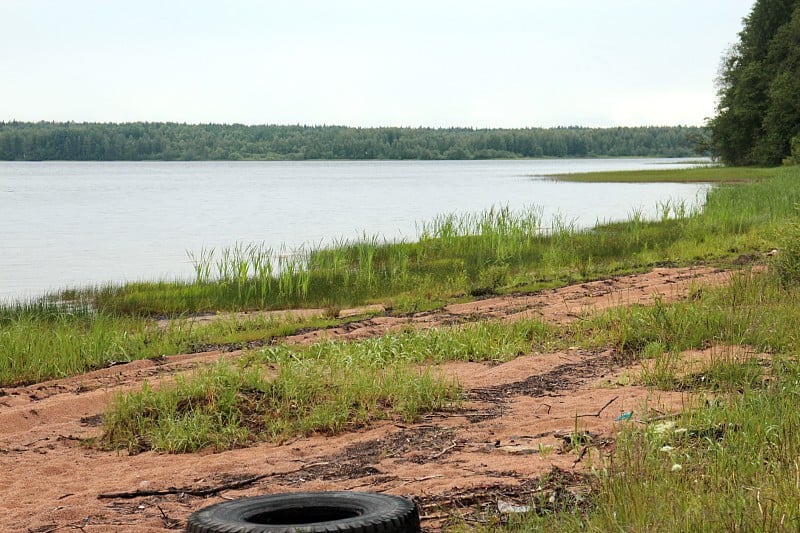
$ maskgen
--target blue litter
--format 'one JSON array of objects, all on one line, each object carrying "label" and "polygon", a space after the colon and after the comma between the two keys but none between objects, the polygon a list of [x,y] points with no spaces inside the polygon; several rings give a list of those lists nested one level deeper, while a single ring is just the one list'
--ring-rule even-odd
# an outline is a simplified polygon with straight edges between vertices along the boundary
[{"label": "blue litter", "polygon": [[625,412],[621,414],[617,417],[616,416],[615,421],[624,421],[630,419],[633,413],[632,411],[628,411],[630,412]]}]

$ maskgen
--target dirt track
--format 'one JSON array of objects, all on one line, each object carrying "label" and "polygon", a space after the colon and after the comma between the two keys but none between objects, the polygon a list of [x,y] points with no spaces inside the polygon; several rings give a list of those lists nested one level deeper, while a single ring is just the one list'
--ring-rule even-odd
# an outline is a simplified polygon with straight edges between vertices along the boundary
[{"label": "dirt track", "polygon": [[[478,363],[448,363],[440,371],[457,378],[467,391],[467,400],[459,411],[432,414],[420,423],[407,426],[389,421],[334,437],[316,436],[279,445],[265,444],[220,453],[169,455],[149,452],[140,455],[100,451],[80,444],[83,439],[100,435],[101,414],[114,393],[139,387],[143,381],[155,383],[178,372],[185,372],[221,357],[220,351],[133,362],[78,376],[25,387],[0,390],[0,484],[4,500],[0,516],[3,531],[52,532],[73,530],[159,532],[184,528],[187,516],[194,510],[226,499],[280,491],[362,489],[415,497],[423,515],[423,526],[434,531],[457,515],[469,520],[484,520],[483,511],[496,511],[499,503],[522,503],[555,487],[574,488],[551,493],[557,505],[559,498],[580,498],[580,478],[597,457],[613,448],[615,425],[634,422],[645,413],[669,413],[680,409],[685,399],[679,392],[656,392],[628,384],[624,376],[635,370],[620,367],[610,351],[569,350],[560,353],[532,353],[495,367]],[[314,331],[284,339],[302,344],[327,337],[349,339],[380,335],[397,327],[430,327],[489,318],[512,319],[531,315],[560,323],[603,307],[652,302],[655,296],[668,302],[686,296],[693,286],[724,283],[731,274],[706,268],[658,269],[646,274],[609,279],[530,295],[498,297],[405,317],[382,316],[332,329]],[[158,495],[98,498],[107,493],[150,491]],[[614,422],[620,412],[634,411],[630,422]],[[548,475],[551,485],[541,483],[540,476]],[[577,424],[579,442],[573,442]]]}]

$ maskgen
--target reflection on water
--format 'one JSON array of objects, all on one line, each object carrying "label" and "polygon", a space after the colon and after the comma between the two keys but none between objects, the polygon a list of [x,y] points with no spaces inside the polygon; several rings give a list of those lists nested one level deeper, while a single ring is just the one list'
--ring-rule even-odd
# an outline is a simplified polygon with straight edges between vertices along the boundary
[{"label": "reflection on water", "polygon": [[540,176],[556,173],[630,169],[683,167],[689,160],[659,159],[583,159],[579,160],[448,161],[223,162],[0,163],[0,298],[31,297],[47,290],[109,282],[193,277],[193,269],[186,251],[227,247],[237,243],[263,243],[270,248],[313,246],[375,233],[388,239],[415,239],[417,223],[443,213],[475,212],[503,204],[515,209],[534,206],[542,209],[546,221],[557,215],[587,228],[601,221],[624,219],[635,210],[654,218],[659,201],[683,201],[690,205],[703,201],[707,186],[692,184],[583,184],[551,181]]}]

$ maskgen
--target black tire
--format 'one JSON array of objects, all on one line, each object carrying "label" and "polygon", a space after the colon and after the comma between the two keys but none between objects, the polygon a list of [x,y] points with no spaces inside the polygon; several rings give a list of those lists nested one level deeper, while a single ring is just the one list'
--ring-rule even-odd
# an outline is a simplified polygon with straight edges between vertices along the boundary
[{"label": "black tire", "polygon": [[367,533],[373,532],[388,533],[420,532],[420,522],[416,504],[405,498],[382,494],[345,491],[286,493],[238,499],[209,506],[191,514],[187,523],[186,531],[190,533],[256,533],[260,532],[279,533],[301,532],[308,533],[352,532]]}]

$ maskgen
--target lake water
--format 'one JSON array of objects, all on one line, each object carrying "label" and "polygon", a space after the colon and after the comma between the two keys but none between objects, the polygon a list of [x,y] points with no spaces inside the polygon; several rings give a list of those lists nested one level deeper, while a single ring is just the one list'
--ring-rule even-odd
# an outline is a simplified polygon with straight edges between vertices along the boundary
[{"label": "lake water", "polygon": [[684,159],[583,159],[579,160],[292,162],[48,162],[0,163],[0,299],[28,298],[50,290],[100,283],[192,277],[193,269],[186,251],[198,252],[204,247],[218,249],[238,243],[263,243],[272,248],[322,245],[339,238],[353,239],[365,233],[393,239],[416,239],[416,222],[427,221],[442,213],[475,212],[503,204],[517,210],[529,206],[541,207],[547,221],[557,214],[587,228],[600,221],[623,220],[636,209],[655,217],[657,202],[668,200],[684,201],[693,205],[704,200],[707,185],[685,184],[585,184],[558,182],[541,176],[556,173],[632,169],[679,168],[690,163]]}]

